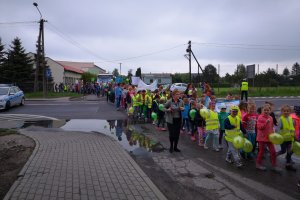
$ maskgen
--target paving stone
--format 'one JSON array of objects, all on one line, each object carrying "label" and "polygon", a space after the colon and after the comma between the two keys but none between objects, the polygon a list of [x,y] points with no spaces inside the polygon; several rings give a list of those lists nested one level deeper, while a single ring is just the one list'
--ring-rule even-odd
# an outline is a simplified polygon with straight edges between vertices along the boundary
[{"label": "paving stone", "polygon": [[[6,198],[11,199],[23,198],[26,199],[45,199],[50,197],[54,199],[138,199],[143,199],[138,191],[148,191],[152,194],[153,199],[166,199],[163,195],[156,187],[128,154],[117,142],[104,135],[100,134],[78,132],[50,131],[46,129],[43,131],[31,131],[24,129],[22,133],[37,140],[39,145],[37,150],[30,161],[24,166],[28,166],[24,170],[24,177],[18,180],[19,184],[15,183],[16,187],[8,192]],[[171,161],[166,159],[162,161],[167,164]],[[148,195],[142,195],[146,198]]]}]

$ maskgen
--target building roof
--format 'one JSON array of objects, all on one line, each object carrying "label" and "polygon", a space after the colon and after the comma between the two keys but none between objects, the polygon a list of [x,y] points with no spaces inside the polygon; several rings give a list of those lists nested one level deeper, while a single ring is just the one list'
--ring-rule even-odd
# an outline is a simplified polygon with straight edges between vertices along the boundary
[{"label": "building roof", "polygon": [[104,71],[105,71],[105,70],[99,67],[92,62],[80,62],[64,61],[55,61],[57,62],[64,66],[72,66],[72,67],[86,71],[88,71],[89,68],[93,68],[96,67]]},{"label": "building roof", "polygon": [[67,66],[63,65],[64,69],[65,70],[75,72],[80,74],[84,73],[84,71],[80,69],[69,66]]}]

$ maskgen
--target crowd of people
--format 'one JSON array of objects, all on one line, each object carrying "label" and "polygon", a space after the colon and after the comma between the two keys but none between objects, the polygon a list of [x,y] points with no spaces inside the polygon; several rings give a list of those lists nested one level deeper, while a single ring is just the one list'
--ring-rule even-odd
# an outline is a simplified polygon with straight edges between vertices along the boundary
[{"label": "crowd of people", "polygon": [[[216,98],[213,94],[212,90],[208,84],[203,86],[202,92],[200,92],[190,83],[185,91],[181,92],[177,90],[171,91],[160,86],[152,92],[144,89],[139,89],[132,85],[118,83],[117,85],[110,84],[106,91],[108,101],[112,100],[115,104],[117,110],[124,109],[133,120],[141,120],[146,123],[153,123],[156,127],[158,131],[169,131],[169,139],[170,143],[169,150],[170,153],[182,151],[178,147],[178,143],[180,134],[186,134],[190,136],[192,142],[196,142],[205,149],[211,149],[217,152],[226,147],[227,151],[225,161],[233,164],[240,169],[243,165],[242,159],[256,159],[256,169],[264,171],[267,169],[263,164],[262,159],[266,151],[269,151],[271,160],[271,168],[274,172],[281,173],[283,169],[278,166],[276,157],[282,154],[286,154],[286,159],[285,170],[296,171],[292,157],[292,143],[295,141],[300,141],[300,105],[296,105],[292,108],[288,105],[282,105],[280,117],[277,119],[273,111],[273,106],[272,102],[267,102],[261,107],[257,108],[255,102],[250,100],[246,101],[240,101],[239,105],[232,105],[229,110],[224,103],[219,108],[219,112],[216,111]],[[235,147],[234,140],[238,135],[250,141],[253,147],[251,152],[245,152],[241,149]],[[274,144],[269,140],[269,135],[275,132],[281,134],[284,139],[280,151],[276,152]],[[234,99],[231,93],[225,98],[229,100]],[[300,188],[300,181],[298,185]]]}]

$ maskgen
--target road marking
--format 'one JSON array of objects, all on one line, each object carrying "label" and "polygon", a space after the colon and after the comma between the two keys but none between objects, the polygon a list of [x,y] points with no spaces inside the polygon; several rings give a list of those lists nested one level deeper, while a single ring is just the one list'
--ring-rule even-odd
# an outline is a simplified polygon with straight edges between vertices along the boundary
[{"label": "road marking", "polygon": [[59,120],[59,119],[51,117],[39,115],[22,114],[0,114],[0,121],[20,121],[36,119],[42,119],[55,120]]}]

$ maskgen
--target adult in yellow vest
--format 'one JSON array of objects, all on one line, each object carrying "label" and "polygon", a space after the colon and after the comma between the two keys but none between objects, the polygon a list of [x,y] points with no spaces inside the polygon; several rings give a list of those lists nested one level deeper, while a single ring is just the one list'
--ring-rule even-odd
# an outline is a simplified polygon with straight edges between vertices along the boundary
[{"label": "adult in yellow vest", "polygon": [[230,111],[230,115],[226,118],[224,122],[225,134],[225,139],[228,143],[228,149],[226,158],[226,162],[232,163],[233,161],[237,167],[242,167],[243,164],[242,163],[240,159],[239,150],[237,149],[233,146],[233,142],[234,138],[238,136],[242,136],[242,132],[245,136],[246,135],[246,131],[243,127],[241,121],[241,119],[237,116],[238,112],[238,106],[231,106]]},{"label": "adult in yellow vest", "polygon": [[284,142],[279,146],[281,146],[281,150],[275,154],[278,155],[276,156],[287,153],[286,154],[286,168],[287,170],[296,171],[296,168],[294,168],[291,161],[292,151],[292,142],[294,141],[295,135],[294,121],[290,115],[291,111],[291,109],[289,105],[285,105],[281,107],[281,114],[279,122],[277,129],[277,133],[278,132],[283,136],[284,140]]},{"label": "adult in yellow vest", "polygon": [[213,150],[217,151],[218,153],[219,149],[218,139],[219,137],[219,126],[218,113],[214,111],[215,109],[215,102],[211,101],[209,104],[209,108],[208,113],[205,119],[206,128],[205,126],[206,137],[204,145],[204,149],[208,149],[208,145],[207,145],[210,139],[212,138],[213,144]]},{"label": "adult in yellow vest", "polygon": [[246,79],[243,79],[242,83],[241,84],[241,99],[242,101],[244,96],[245,96],[245,100],[248,101],[248,83]]}]

